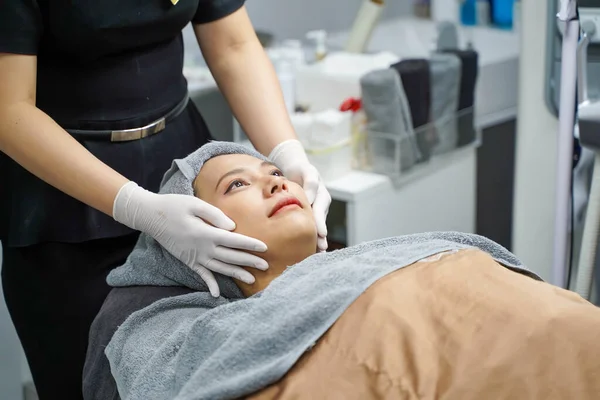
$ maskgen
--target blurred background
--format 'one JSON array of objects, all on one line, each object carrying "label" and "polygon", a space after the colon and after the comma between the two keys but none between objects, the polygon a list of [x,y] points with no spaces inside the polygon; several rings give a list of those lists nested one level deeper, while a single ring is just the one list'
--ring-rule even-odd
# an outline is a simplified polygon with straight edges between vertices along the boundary
[{"label": "blurred background", "polygon": [[[562,25],[556,21],[559,2],[538,0],[421,0],[407,1],[359,0],[249,0],[246,5],[256,30],[277,71],[292,122],[313,163],[318,167],[333,198],[328,222],[330,247],[335,249],[374,239],[417,232],[454,230],[484,235],[511,250],[530,268],[552,283],[556,213],[569,214],[566,271],[576,274],[592,178],[593,150],[576,142],[569,209],[555,209],[556,181],[559,96],[561,69]],[[191,27],[184,30],[185,50],[185,70],[191,94],[216,139],[248,143],[242,128],[237,124],[204,63]],[[36,399],[27,365],[4,304],[0,296],[0,400]],[[600,19],[600,1],[579,2],[583,28],[591,38],[580,53],[586,55],[581,69],[588,75],[586,92],[591,100],[598,98],[600,87],[600,46],[595,38],[596,24]]]}]

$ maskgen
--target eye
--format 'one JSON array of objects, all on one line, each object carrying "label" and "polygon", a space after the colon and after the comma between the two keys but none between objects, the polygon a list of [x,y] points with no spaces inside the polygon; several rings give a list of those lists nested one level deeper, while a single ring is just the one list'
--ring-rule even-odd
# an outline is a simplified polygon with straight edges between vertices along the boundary
[{"label": "eye", "polygon": [[238,179],[236,179],[229,184],[225,192],[225,194],[236,188],[242,187],[246,185],[245,182],[242,181]]},{"label": "eye", "polygon": [[284,177],[283,173],[278,169],[274,169],[276,170],[271,171],[271,175]]}]

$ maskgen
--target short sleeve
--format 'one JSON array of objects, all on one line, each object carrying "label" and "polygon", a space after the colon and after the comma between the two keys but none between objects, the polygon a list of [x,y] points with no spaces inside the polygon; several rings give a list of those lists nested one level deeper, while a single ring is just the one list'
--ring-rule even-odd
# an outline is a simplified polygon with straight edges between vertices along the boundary
[{"label": "short sleeve", "polygon": [[201,24],[216,21],[229,15],[241,8],[244,4],[246,0],[199,0],[197,11],[192,21],[193,24]]},{"label": "short sleeve", "polygon": [[36,0],[0,0],[0,53],[9,53],[33,55],[37,54],[40,39],[42,34],[43,26],[41,14]]}]

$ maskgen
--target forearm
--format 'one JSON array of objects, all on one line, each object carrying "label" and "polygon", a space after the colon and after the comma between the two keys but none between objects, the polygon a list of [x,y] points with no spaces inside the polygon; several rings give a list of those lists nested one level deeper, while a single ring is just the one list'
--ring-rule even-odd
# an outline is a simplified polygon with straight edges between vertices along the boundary
[{"label": "forearm", "polygon": [[280,85],[271,62],[257,39],[250,39],[237,46],[232,48],[218,57],[206,57],[208,65],[219,87],[223,93],[237,119],[257,150],[263,154],[268,155],[275,146],[285,140],[297,138],[291,123],[284,101]]},{"label": "forearm", "polygon": [[58,189],[92,207],[112,216],[114,200],[119,190],[128,180],[96,158],[82,146],[48,116],[27,101],[0,107],[0,151],[6,154],[34,175]]}]

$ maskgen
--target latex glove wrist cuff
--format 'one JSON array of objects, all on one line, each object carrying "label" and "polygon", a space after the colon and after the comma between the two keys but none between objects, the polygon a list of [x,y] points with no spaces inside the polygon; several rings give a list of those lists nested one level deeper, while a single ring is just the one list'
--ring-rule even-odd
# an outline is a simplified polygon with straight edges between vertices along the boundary
[{"label": "latex glove wrist cuff", "polygon": [[113,219],[118,222],[132,229],[133,229],[145,232],[147,230],[141,225],[145,225],[140,220],[139,215],[136,219],[136,211],[138,208],[131,203],[140,201],[139,197],[148,193],[150,193],[133,181],[129,181],[121,187],[115,198],[113,205]]},{"label": "latex glove wrist cuff", "polygon": [[130,208],[129,204],[134,196],[134,192],[138,189],[142,189],[136,182],[130,181],[121,186],[113,204],[113,216],[114,220],[132,229],[140,230],[135,226],[135,219],[128,211]]},{"label": "latex glove wrist cuff", "polygon": [[272,150],[268,157],[271,161],[282,168],[290,161],[295,164],[300,162],[304,162],[309,163],[305,150],[303,146],[299,140],[294,139],[290,139],[279,144]]}]

